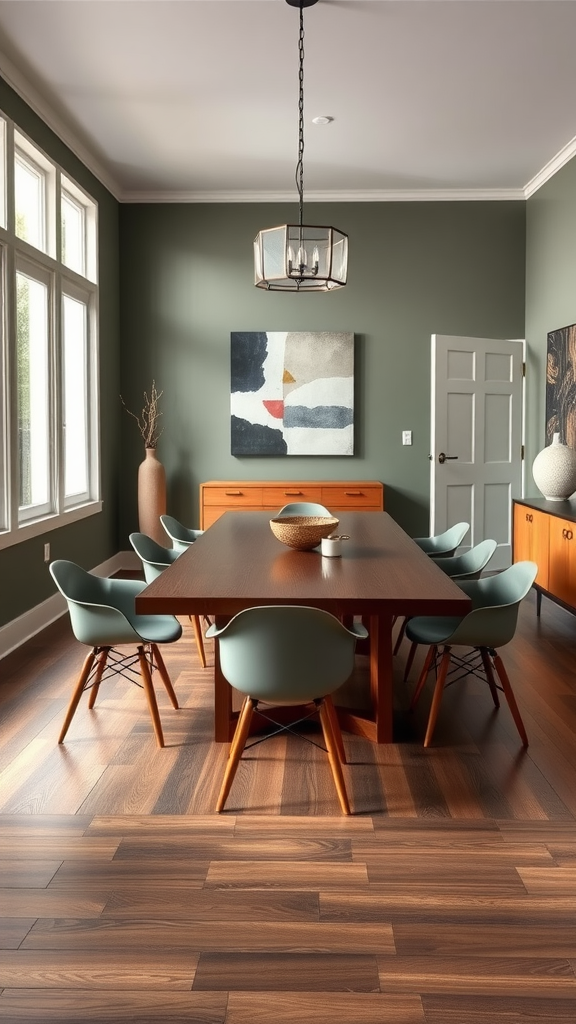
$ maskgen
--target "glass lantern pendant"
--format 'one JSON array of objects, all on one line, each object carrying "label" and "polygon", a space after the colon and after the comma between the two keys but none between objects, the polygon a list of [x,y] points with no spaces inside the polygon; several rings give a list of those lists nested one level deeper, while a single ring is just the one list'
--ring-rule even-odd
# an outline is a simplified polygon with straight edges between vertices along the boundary
[{"label": "glass lantern pendant", "polygon": [[345,286],[347,279],[348,249],[348,236],[341,231],[331,226],[308,225],[303,223],[303,205],[304,109],[303,80],[304,35],[303,8],[314,5],[318,0],[285,0],[289,5],[298,7],[300,12],[299,51],[299,140],[296,178],[299,200],[299,218],[297,224],[287,224],[259,231],[254,241],[255,285],[266,290],[291,291],[328,291]]}]

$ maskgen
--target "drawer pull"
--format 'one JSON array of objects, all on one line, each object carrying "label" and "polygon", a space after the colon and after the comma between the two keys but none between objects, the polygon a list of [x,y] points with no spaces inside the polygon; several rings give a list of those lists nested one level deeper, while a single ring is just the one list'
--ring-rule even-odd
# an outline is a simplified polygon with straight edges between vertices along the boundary
[{"label": "drawer pull", "polygon": [[533,521],[533,515],[529,513],[527,513],[526,516],[526,521],[531,522]]},{"label": "drawer pull", "polygon": [[301,496],[303,492],[301,491],[284,491],[284,495],[287,496]]},{"label": "drawer pull", "polygon": [[362,496],[363,491],[346,491],[345,494],[347,496],[351,496],[355,497],[358,496]]},{"label": "drawer pull", "polygon": [[225,494],[227,496],[242,496],[243,492],[240,490],[236,490],[238,491],[226,491]]},{"label": "drawer pull", "polygon": [[573,539],[573,531],[570,529],[564,529],[563,528],[562,533],[563,538],[569,540]]}]

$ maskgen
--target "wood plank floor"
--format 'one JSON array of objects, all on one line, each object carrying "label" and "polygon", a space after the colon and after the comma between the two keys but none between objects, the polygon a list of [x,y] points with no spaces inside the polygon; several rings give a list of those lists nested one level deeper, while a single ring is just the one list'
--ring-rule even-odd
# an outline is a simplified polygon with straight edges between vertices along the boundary
[{"label": "wood plank floor", "polygon": [[[531,595],[522,606],[518,634],[503,654],[531,742],[524,752],[506,706],[495,712],[487,688],[473,678],[449,688],[443,702],[433,748],[421,747],[430,695],[428,688],[415,715],[406,711],[421,655],[408,685],[401,683],[407,642],[397,658],[395,744],[380,748],[345,734],[349,763],[345,770],[354,815],[341,817],[325,754],[302,738],[277,738],[252,748],[242,763],[224,815],[213,813],[227,750],[213,742],[210,670],[200,670],[189,624],[181,641],[166,651],[166,662],[182,706],[178,711],[158,692],[167,747],[157,749],[142,691],[119,680],[104,684],[95,710],[81,706],[61,747],[56,742],[67,701],[84,654],[64,618],[0,663],[0,1018],[4,1024],[26,1021],[233,1024],[425,1024],[556,1024],[576,1020],[576,618],[545,600],[540,621]],[[366,665],[359,658],[357,677],[341,696],[343,703],[366,684]]]}]

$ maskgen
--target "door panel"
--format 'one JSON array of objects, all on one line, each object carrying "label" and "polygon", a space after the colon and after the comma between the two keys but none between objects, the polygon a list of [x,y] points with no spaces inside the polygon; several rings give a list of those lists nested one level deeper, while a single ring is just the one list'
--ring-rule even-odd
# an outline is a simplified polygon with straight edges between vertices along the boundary
[{"label": "door panel", "polygon": [[512,526],[511,521],[512,498],[521,496],[522,474],[522,454],[523,342],[513,341],[432,335],[431,509],[430,534],[440,533],[458,521],[466,520],[472,525],[461,552],[489,536],[499,544],[490,564],[490,568],[503,568],[511,563]]}]

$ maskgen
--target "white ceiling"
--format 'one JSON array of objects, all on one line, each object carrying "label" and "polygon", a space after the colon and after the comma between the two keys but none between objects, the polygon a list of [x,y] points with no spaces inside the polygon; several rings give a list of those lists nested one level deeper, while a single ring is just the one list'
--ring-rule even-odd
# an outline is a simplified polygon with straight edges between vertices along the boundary
[{"label": "white ceiling", "polygon": [[[321,0],[305,12],[305,185],[308,198],[329,199],[516,197],[527,195],[576,152],[576,2],[572,0]],[[257,200],[295,198],[294,174],[297,154],[298,10],[277,0],[0,0],[0,72],[48,121],[121,200]],[[317,114],[335,118],[327,128],[310,123]]]}]

